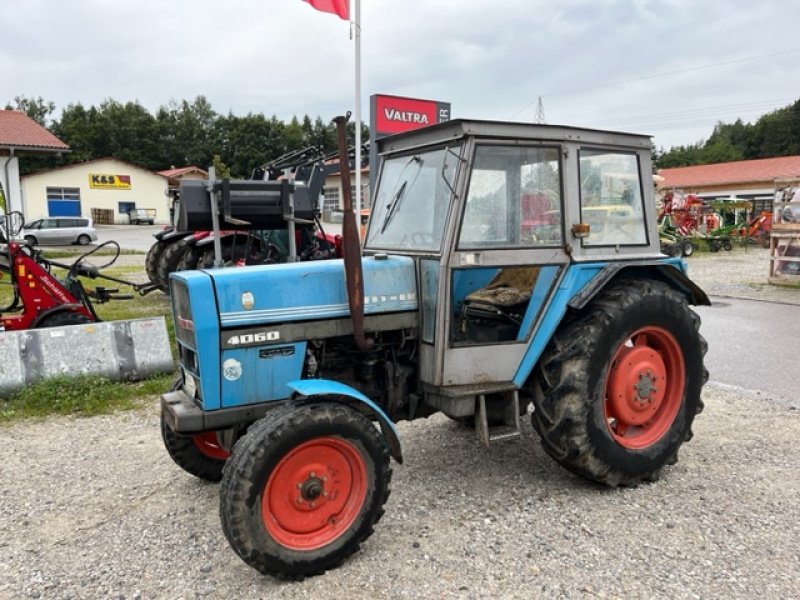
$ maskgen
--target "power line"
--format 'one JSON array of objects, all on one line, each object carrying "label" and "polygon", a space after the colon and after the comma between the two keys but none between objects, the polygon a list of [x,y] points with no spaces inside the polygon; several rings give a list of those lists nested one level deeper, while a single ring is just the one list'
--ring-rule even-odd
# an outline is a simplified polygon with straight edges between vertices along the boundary
[{"label": "power line", "polygon": [[[800,48],[759,55],[691,67],[623,80],[617,80],[576,88],[541,94],[538,99],[548,96],[563,95],[605,87],[648,80],[663,77],[689,72],[703,70],[723,66],[767,58],[792,54],[800,52]],[[534,98],[521,109],[512,115],[512,119],[538,101]]]},{"label": "power line", "polygon": [[795,98],[783,98],[774,100],[737,104],[712,106],[653,114],[618,117],[582,122],[581,126],[593,126],[613,124],[634,124],[680,120],[688,118],[717,117],[727,114],[741,115],[742,111],[763,114],[763,110],[772,108],[777,104],[783,103],[788,104],[794,102]]}]

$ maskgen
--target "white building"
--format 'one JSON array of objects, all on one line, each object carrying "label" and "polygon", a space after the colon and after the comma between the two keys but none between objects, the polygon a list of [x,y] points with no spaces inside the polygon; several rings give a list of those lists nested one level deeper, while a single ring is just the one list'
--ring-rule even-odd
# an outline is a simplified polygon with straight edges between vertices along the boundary
[{"label": "white building", "polygon": [[155,224],[169,224],[168,177],[114,158],[104,158],[68,165],[51,170],[29,174],[21,178],[22,202],[26,222],[41,217],[66,216],[79,216],[90,217],[100,224],[128,224],[128,211],[135,208],[155,210]]}]

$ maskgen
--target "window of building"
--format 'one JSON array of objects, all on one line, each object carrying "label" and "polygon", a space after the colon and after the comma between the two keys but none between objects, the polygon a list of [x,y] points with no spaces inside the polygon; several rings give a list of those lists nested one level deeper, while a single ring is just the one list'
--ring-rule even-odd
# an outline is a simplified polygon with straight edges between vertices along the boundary
[{"label": "window of building", "polygon": [[118,212],[121,214],[127,214],[136,208],[135,202],[118,202]]}]

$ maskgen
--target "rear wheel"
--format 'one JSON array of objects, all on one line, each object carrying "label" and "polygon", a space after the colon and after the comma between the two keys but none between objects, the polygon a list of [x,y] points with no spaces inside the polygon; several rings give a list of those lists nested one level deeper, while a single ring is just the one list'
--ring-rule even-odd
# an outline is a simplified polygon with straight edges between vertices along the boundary
[{"label": "rear wheel", "polygon": [[620,280],[599,294],[584,311],[565,325],[554,337],[540,360],[535,379],[533,425],[540,435],[544,449],[564,467],[589,479],[612,486],[620,485],[633,486],[644,480],[656,480],[663,466],[676,462],[679,446],[691,437],[691,426],[696,414],[702,410],[701,389],[708,376],[702,362],[707,346],[699,331],[699,317],[690,310],[683,296],[662,283],[643,280]]},{"label": "rear wheel", "polygon": [[689,240],[683,240],[682,245],[683,255],[687,257],[692,256],[695,250],[694,244]]},{"label": "rear wheel", "polygon": [[225,466],[220,493],[220,514],[223,530],[232,547],[245,562],[262,573],[288,579],[298,579],[323,572],[338,565],[356,550],[373,531],[373,526],[383,514],[391,476],[388,448],[380,433],[365,416],[349,407],[338,403],[318,403],[301,406],[289,404],[272,411],[252,426],[247,434],[237,442],[231,458]]},{"label": "rear wheel", "polygon": [[84,234],[82,234],[78,236],[77,241],[78,244],[84,246],[88,245],[91,241],[91,239],[88,235]]},{"label": "rear wheel", "polygon": [[149,280],[153,283],[158,283],[158,265],[161,255],[167,246],[167,242],[158,240],[149,248],[145,261],[145,267]]},{"label": "rear wheel", "polygon": [[162,412],[161,423],[162,440],[168,453],[174,462],[185,471],[194,476],[210,482],[218,482],[222,477],[222,472],[226,461],[231,454],[220,445],[216,433],[212,431],[191,435],[181,435],[174,432],[166,423]]},{"label": "rear wheel", "polygon": [[677,243],[674,243],[667,246],[666,250],[666,254],[671,257],[675,258],[679,258],[683,256],[683,251],[681,245]]},{"label": "rear wheel", "polygon": [[722,246],[725,251],[731,251],[732,249],[732,244],[730,240],[727,240],[723,241]]},{"label": "rear wheel", "polygon": [[177,270],[181,259],[189,246],[190,240],[193,241],[190,235],[188,239],[184,238],[167,245],[164,251],[159,258],[157,269],[157,281],[160,287],[165,291],[169,292],[169,274]]}]

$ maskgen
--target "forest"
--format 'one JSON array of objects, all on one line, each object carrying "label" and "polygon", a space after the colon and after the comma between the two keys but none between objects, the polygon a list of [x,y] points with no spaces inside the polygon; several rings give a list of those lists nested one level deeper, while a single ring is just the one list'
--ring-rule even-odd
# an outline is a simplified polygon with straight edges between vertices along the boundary
[{"label": "forest", "polygon": [[795,155],[800,155],[800,99],[792,104],[761,116],[755,123],[744,123],[740,118],[732,123],[719,122],[707,140],[684,146],[679,146],[666,150],[654,150],[655,165],[659,168],[666,168]]},{"label": "forest", "polygon": [[[190,165],[206,168],[213,164],[221,176],[248,177],[254,168],[289,151],[317,144],[330,153],[336,150],[335,126],[320,117],[293,117],[288,123],[260,113],[241,116],[217,113],[206,98],[201,95],[192,100],[171,101],[160,107],[153,114],[137,101],[119,102],[110,98],[95,106],[86,107],[80,103],[68,104],[57,118],[55,104],[42,98],[15,97],[5,108],[23,111],[70,146],[71,152],[59,158],[28,157],[21,165],[23,174],[39,170],[98,158],[111,157],[130,162],[154,171]],[[718,122],[708,139],[684,146],[652,149],[656,169],[792,155],[800,155],[800,99],[792,104],[764,115],[753,123],[746,123],[739,119],[732,123]],[[368,140],[368,128],[362,124],[362,140]],[[349,140],[354,138],[354,124],[350,122]]]},{"label": "forest", "polygon": [[[327,152],[336,152],[336,125],[319,117],[292,118],[288,123],[259,113],[242,116],[218,114],[204,96],[198,96],[193,100],[172,101],[162,106],[153,114],[137,101],[122,103],[112,99],[105,100],[98,106],[85,106],[80,103],[70,104],[56,117],[56,104],[40,98],[17,96],[4,108],[21,110],[70,146],[71,151],[60,157],[27,157],[20,164],[21,174],[99,158],[112,157],[155,171],[191,165],[207,168],[213,164],[221,177],[248,178],[255,168],[289,151],[318,144]],[[350,140],[355,139],[353,121],[348,123]],[[362,127],[362,138],[366,143],[369,128]]]}]

